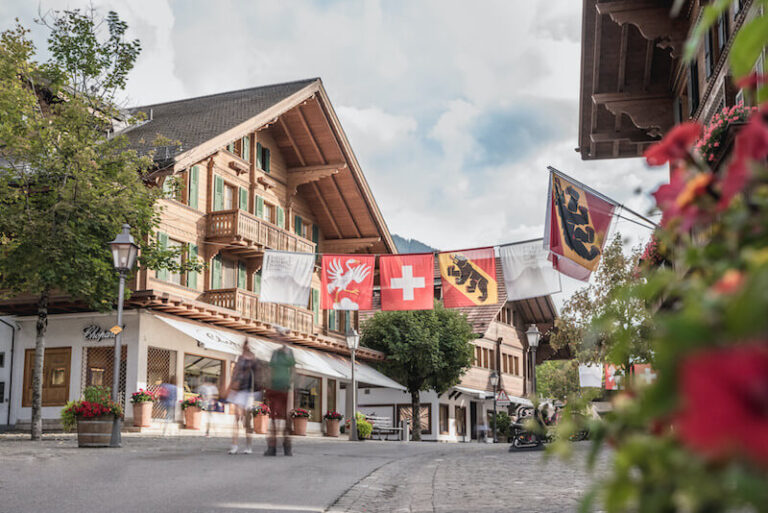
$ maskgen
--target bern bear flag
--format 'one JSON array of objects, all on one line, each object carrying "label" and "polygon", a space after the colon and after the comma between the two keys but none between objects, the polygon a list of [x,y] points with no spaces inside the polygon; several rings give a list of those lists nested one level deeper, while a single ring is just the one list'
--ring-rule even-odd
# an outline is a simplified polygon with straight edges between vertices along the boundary
[{"label": "bern bear flag", "polygon": [[588,281],[591,274],[598,267],[614,211],[616,205],[599,197],[591,192],[583,185],[558,173],[551,172],[548,197],[544,238],[544,246],[549,249],[554,268],[566,275],[579,280]]},{"label": "bern bear flag", "polygon": [[449,308],[490,305],[498,303],[498,286],[496,276],[496,262],[493,247],[439,253],[438,257],[442,282],[443,298],[445,307]]}]

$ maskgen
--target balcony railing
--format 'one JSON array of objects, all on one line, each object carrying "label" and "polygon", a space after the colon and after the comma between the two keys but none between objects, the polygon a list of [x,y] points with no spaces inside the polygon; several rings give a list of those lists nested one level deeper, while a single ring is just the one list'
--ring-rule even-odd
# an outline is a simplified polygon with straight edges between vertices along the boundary
[{"label": "balcony railing", "polygon": [[312,312],[295,306],[271,303],[260,303],[258,295],[242,289],[233,288],[229,289],[215,289],[204,292],[202,300],[213,305],[236,311],[248,318],[284,327],[296,331],[311,334],[314,328]]},{"label": "balcony railing", "polygon": [[211,239],[227,240],[238,239],[269,249],[310,253],[315,251],[315,244],[284,229],[278,227],[247,212],[238,209],[232,210],[212,212],[207,215],[207,227],[206,238]]}]

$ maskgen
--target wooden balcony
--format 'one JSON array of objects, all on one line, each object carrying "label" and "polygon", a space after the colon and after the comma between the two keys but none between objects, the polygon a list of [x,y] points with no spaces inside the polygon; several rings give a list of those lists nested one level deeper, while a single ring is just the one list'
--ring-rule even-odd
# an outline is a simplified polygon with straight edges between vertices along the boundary
[{"label": "wooden balcony", "polygon": [[206,240],[224,242],[242,248],[233,250],[233,252],[247,253],[255,255],[266,249],[297,252],[314,253],[316,244],[242,210],[237,210],[218,211],[207,214],[207,223]]},{"label": "wooden balcony", "polygon": [[233,288],[209,290],[203,293],[202,300],[210,304],[238,312],[243,316],[250,319],[287,328],[293,331],[310,334],[314,333],[313,314],[309,310],[289,305],[270,303],[260,303],[258,295],[242,289]]}]

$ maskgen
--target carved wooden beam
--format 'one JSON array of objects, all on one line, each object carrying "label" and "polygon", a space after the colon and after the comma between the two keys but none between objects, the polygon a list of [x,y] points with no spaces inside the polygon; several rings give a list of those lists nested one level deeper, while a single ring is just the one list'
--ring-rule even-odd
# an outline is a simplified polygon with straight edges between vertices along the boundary
[{"label": "carved wooden beam", "polygon": [[628,130],[614,131],[598,132],[590,134],[590,142],[597,143],[608,142],[625,140],[632,142],[656,142],[659,140],[650,136],[644,131],[639,129],[634,130]]},{"label": "carved wooden beam", "polygon": [[263,186],[264,190],[266,191],[275,186],[274,185],[269,179],[268,179],[264,176],[259,176],[256,178],[256,182]]},{"label": "carved wooden beam", "polygon": [[654,137],[661,136],[669,130],[674,123],[670,108],[672,99],[668,94],[655,94],[627,92],[623,93],[600,93],[591,95],[595,105],[603,105],[613,114],[618,117],[625,113],[637,128],[643,129],[648,135]]},{"label": "carved wooden beam", "polygon": [[620,25],[628,23],[636,26],[645,39],[656,42],[657,46],[663,49],[670,48],[673,59],[681,56],[687,33],[688,26],[683,17],[671,18],[668,7],[660,6],[656,0],[621,0],[607,3],[601,2],[596,4],[596,11],[602,15],[609,15],[613,21]]},{"label": "carved wooden beam", "polygon": [[335,239],[326,239],[323,244],[323,252],[332,253],[353,253],[360,250],[369,248],[381,241],[381,237],[359,237],[357,238]]},{"label": "carved wooden beam", "polygon": [[338,173],[342,169],[344,169],[348,166],[344,163],[339,164],[316,166],[308,166],[293,168],[289,168],[288,185],[288,202],[290,205],[298,192],[298,187],[304,184],[315,182]]},{"label": "carved wooden beam", "polygon": [[238,176],[242,174],[247,173],[248,171],[247,167],[239,163],[234,161],[230,161],[228,165],[228,167],[236,172]]}]

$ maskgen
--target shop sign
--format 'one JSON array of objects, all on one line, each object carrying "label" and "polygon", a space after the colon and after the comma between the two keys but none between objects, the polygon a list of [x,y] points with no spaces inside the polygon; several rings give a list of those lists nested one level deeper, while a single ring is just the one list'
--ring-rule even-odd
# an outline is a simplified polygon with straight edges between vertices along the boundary
[{"label": "shop sign", "polygon": [[107,339],[115,339],[116,334],[109,330],[104,329],[98,325],[93,324],[86,326],[83,330],[83,334],[86,340],[93,341],[99,341]]}]

